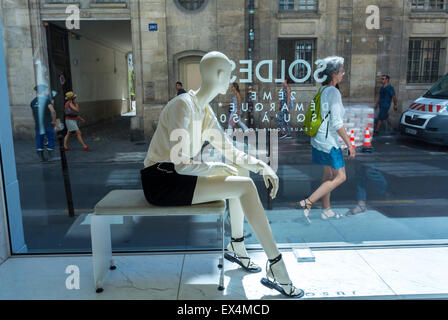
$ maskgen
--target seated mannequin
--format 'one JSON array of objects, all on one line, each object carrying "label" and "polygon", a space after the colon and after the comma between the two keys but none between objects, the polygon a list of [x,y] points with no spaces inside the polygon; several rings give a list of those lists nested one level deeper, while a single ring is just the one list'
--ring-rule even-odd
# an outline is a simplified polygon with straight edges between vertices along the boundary
[{"label": "seated mannequin", "polygon": [[[200,89],[179,95],[168,103],[160,115],[158,126],[151,141],[141,174],[144,193],[149,203],[161,206],[190,205],[219,200],[228,199],[231,225],[232,239],[227,248],[226,259],[239,264],[247,272],[260,272],[261,268],[251,261],[244,245],[243,228],[245,216],[248,221],[271,263],[266,268],[267,277],[262,279],[262,284],[289,297],[300,297],[304,294],[303,290],[294,287],[290,280],[284,262],[275,242],[255,185],[247,172],[262,173],[266,187],[272,184],[271,198],[275,198],[278,189],[279,179],[273,170],[265,163],[235,148],[224,132],[209,104],[219,94],[225,94],[229,88],[231,73],[231,61],[221,52],[210,52],[203,57],[200,63],[202,82]],[[232,162],[228,164],[217,162],[195,162],[191,160],[199,153],[206,140]]]}]

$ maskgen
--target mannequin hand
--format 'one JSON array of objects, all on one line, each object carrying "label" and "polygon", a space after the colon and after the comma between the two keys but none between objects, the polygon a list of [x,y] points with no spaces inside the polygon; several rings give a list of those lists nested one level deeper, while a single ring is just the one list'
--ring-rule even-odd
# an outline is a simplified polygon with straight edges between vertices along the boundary
[{"label": "mannequin hand", "polygon": [[279,186],[279,179],[275,172],[272,169],[272,168],[265,163],[260,161],[260,165],[262,168],[259,173],[263,175],[263,179],[265,183],[266,188],[269,188],[269,181],[272,185],[272,189],[270,193],[270,198],[275,199]]},{"label": "mannequin hand", "polygon": [[238,169],[233,166],[227,164],[221,163],[217,163],[219,164],[214,164],[212,168],[212,175],[219,176],[237,176],[238,174]]}]

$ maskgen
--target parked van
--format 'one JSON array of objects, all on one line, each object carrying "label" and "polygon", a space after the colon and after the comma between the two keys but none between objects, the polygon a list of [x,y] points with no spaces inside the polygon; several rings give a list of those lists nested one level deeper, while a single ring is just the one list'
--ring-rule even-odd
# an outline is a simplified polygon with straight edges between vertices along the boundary
[{"label": "parked van", "polygon": [[448,145],[448,113],[447,109],[448,105],[448,73],[439,80],[424,94],[416,100],[409,106],[408,110],[403,113],[400,120],[400,130],[401,134],[412,138],[426,141],[430,143],[442,145]]}]

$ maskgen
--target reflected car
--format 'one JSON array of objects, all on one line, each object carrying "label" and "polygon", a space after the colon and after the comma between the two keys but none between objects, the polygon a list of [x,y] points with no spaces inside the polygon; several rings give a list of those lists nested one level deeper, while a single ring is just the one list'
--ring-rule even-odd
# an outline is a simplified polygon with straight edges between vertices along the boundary
[{"label": "reflected car", "polygon": [[425,141],[433,144],[444,145],[448,146],[448,113],[447,109],[448,105],[448,73],[439,80],[424,94],[412,103],[407,110],[401,115],[399,128],[402,135],[411,138]]}]

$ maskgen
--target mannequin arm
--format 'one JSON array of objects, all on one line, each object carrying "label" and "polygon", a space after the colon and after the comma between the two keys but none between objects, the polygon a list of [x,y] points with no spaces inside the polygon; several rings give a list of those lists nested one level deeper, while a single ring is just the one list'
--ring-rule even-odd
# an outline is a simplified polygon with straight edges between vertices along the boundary
[{"label": "mannequin arm", "polygon": [[[157,144],[164,145],[169,142],[170,161],[174,163],[176,172],[180,174],[206,177],[213,176],[220,176],[237,175],[237,170],[233,167],[223,163],[209,162],[198,162],[192,160],[192,139],[190,130],[192,125],[192,111],[188,105],[184,104],[176,107],[169,111],[162,114],[163,119],[161,119],[166,125],[168,135],[157,135],[160,140],[153,141],[156,150],[163,148],[157,148]],[[169,141],[164,140],[168,137]]]},{"label": "mannequin arm", "polygon": [[238,167],[240,167],[255,173],[263,175],[266,188],[269,188],[269,181],[272,185],[271,198],[275,198],[279,185],[279,181],[278,177],[271,167],[264,162],[249,155],[236,148],[230,140],[224,133],[216,117],[210,107],[208,105],[206,108],[207,115],[205,124],[206,128],[212,130],[215,139],[209,139],[210,144],[222,153],[227,159],[231,161]]}]

